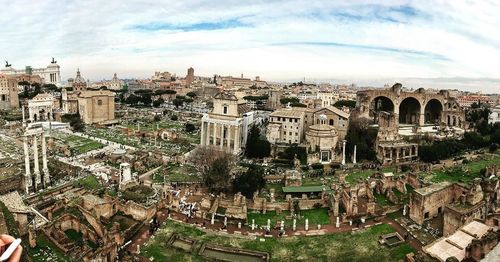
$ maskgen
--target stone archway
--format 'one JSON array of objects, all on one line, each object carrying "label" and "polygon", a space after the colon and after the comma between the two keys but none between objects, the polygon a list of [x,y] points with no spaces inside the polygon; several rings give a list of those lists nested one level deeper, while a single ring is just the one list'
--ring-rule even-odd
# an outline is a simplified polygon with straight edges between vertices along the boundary
[{"label": "stone archway", "polygon": [[388,112],[394,112],[395,106],[394,107],[394,102],[389,98],[385,96],[380,96],[373,98],[370,104],[369,116],[373,118],[375,124],[376,123],[378,122],[378,118],[379,112],[383,111]]},{"label": "stone archway", "polygon": [[425,121],[423,122],[430,124],[438,124],[441,122],[441,118],[443,110],[443,106],[441,102],[436,99],[432,99],[427,102],[427,103],[424,110],[424,116]]},{"label": "stone archway", "polygon": [[404,99],[400,102],[399,109],[399,123],[404,124],[419,124],[420,115],[420,111],[421,107],[420,103],[416,98],[412,97],[408,97]]}]

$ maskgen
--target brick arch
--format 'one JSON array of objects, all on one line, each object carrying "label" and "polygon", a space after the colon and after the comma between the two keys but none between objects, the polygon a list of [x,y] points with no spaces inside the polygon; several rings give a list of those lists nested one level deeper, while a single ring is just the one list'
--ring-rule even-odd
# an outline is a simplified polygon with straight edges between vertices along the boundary
[{"label": "brick arch", "polygon": [[436,98],[431,98],[425,103],[424,110],[424,122],[427,123],[437,124],[441,123],[443,115],[443,113],[445,109],[445,103]]},{"label": "brick arch", "polygon": [[398,113],[399,111],[399,123],[410,124],[420,124],[421,112],[422,105],[421,101],[417,98],[413,96],[407,96],[404,98],[400,100]]}]

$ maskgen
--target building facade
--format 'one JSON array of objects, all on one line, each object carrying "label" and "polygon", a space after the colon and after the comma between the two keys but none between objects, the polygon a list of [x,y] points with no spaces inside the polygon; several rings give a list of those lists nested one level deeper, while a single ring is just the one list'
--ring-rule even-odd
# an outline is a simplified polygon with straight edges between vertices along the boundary
[{"label": "building facade", "polygon": [[185,80],[187,88],[188,87],[190,87],[194,80],[194,70],[191,66],[187,71],[187,74]]},{"label": "building facade", "polygon": [[18,92],[17,87],[17,81],[15,78],[0,74],[0,109],[10,109],[19,108]]},{"label": "building facade", "polygon": [[87,90],[87,84],[84,78],[82,77],[80,72],[78,68],[77,71],[76,78],[72,79],[68,79],[68,84],[72,85],[73,91],[83,91]]},{"label": "building facade", "polygon": [[112,122],[115,118],[115,112],[114,93],[110,91],[104,90],[100,90],[98,91],[83,91],[79,93],[78,98],[78,110],[80,115],[82,119],[85,124],[107,124]]},{"label": "building facade", "polygon": [[5,75],[11,76],[28,75],[35,75],[39,76],[44,84],[53,84],[57,86],[61,86],[61,82],[60,67],[53,58],[51,62],[47,67],[43,68],[33,68],[30,66],[26,66],[25,69],[14,69],[7,61],[4,68],[0,72]]},{"label": "building facade", "polygon": [[283,108],[285,109],[280,109],[274,112],[269,115],[269,124],[267,130],[266,136],[268,140],[271,144],[277,144],[281,143],[288,144],[301,144],[304,132],[304,126],[305,112],[302,110],[296,110],[296,108]]},{"label": "building facade", "polygon": [[[314,112],[313,120],[316,125],[323,121],[327,124],[335,128],[338,134],[339,140],[344,140],[345,136],[346,136],[349,124],[349,114],[333,106],[329,106],[324,108],[319,109]],[[322,119],[323,115],[327,119]]]},{"label": "building facade", "polygon": [[[240,104],[235,96],[229,93],[221,92],[214,96],[213,101],[213,111],[207,114],[202,117],[201,136],[201,146],[209,146],[229,153],[240,154],[244,145],[243,136],[245,125],[247,129],[249,121],[244,121],[245,114],[249,111],[246,104]],[[247,117],[254,117],[251,114]]]},{"label": "building facade", "polygon": [[500,122],[500,105],[498,105],[496,106],[491,108],[491,112],[490,113],[488,122],[491,124],[493,124],[499,122]]}]

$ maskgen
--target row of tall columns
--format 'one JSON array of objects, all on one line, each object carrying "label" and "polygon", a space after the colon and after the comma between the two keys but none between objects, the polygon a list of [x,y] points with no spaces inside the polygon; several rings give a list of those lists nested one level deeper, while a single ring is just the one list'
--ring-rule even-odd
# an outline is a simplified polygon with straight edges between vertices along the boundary
[{"label": "row of tall columns", "polygon": [[[235,153],[239,152],[240,144],[240,136],[239,138],[240,127],[236,125],[211,123],[212,122],[202,122],[201,131],[201,145],[206,146],[210,145],[217,146],[222,150],[224,150],[224,143],[226,143],[226,151]],[[217,134],[219,131],[219,141],[217,141]],[[231,148],[231,139],[233,141],[233,145]],[[225,129],[226,131],[225,136],[224,138],[224,134]],[[209,138],[212,137],[212,140]]]},{"label": "row of tall columns", "polygon": [[32,140],[33,160],[34,161],[33,168],[33,173],[35,178],[35,182],[33,185],[32,180],[31,172],[30,153],[29,146],[28,142],[28,136],[23,136],[23,146],[25,159],[25,192],[29,194],[29,189],[32,185],[35,191],[39,189],[39,186],[47,187],[50,181],[47,158],[46,147],[45,134],[41,132],[40,139],[41,137],[42,159],[42,166],[43,180],[40,171],[38,153],[38,134],[36,135],[29,136]]}]

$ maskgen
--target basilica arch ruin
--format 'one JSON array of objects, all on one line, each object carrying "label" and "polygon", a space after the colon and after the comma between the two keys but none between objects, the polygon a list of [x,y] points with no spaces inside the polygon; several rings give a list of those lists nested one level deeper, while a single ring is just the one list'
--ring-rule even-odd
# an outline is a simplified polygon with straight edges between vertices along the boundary
[{"label": "basilica arch ruin", "polygon": [[380,112],[384,111],[390,113],[394,113],[399,124],[417,125],[422,126],[428,124],[433,124],[437,125],[444,124],[450,126],[463,127],[465,123],[465,114],[454,98],[449,95],[448,91],[444,90],[437,92],[427,91],[421,87],[415,91],[404,91],[401,84],[397,83],[393,87],[385,89],[374,89],[358,91],[357,96],[357,108],[359,116],[373,120],[373,123],[378,123],[378,117]]}]

